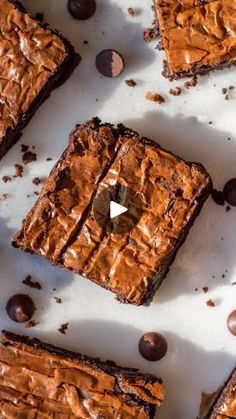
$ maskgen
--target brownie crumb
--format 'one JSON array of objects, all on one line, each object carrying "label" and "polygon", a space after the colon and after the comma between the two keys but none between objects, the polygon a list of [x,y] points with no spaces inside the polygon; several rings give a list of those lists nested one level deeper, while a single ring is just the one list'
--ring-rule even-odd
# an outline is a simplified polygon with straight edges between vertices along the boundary
[{"label": "brownie crumb", "polygon": [[227,88],[222,88],[221,92],[224,96],[227,92]]},{"label": "brownie crumb", "polygon": [[54,298],[56,302],[56,303],[61,304],[62,303],[62,299],[60,297],[56,297],[56,295]]},{"label": "brownie crumb", "polygon": [[5,183],[12,181],[12,179],[9,175],[5,175],[2,177],[2,181]]},{"label": "brownie crumb", "polygon": [[87,42],[89,41],[85,40],[82,42],[86,45],[89,43]]},{"label": "brownie crumb", "polygon": [[215,307],[215,304],[213,300],[211,299],[210,299],[206,302],[207,306],[211,307]]},{"label": "brownie crumb", "polygon": [[5,200],[8,198],[8,194],[7,193],[3,193],[2,195],[2,199]]},{"label": "brownie crumb", "polygon": [[14,177],[21,177],[23,176],[23,172],[24,170],[22,165],[20,164],[15,164],[15,173]]},{"label": "brownie crumb", "polygon": [[222,278],[225,278],[225,274],[222,274]]},{"label": "brownie crumb", "polygon": [[184,85],[185,88],[188,89],[192,87],[195,87],[196,86],[198,82],[198,78],[197,76],[193,76],[192,79],[185,82]]},{"label": "brownie crumb", "polygon": [[203,287],[202,289],[204,293],[207,293],[209,289],[208,287]]},{"label": "brownie crumb", "polygon": [[34,195],[38,196],[39,194],[39,192],[37,191],[33,191]]},{"label": "brownie crumb", "polygon": [[151,42],[155,37],[156,39],[156,32],[155,28],[149,28],[145,30],[144,33],[144,41],[147,42]]},{"label": "brownie crumb", "polygon": [[27,151],[28,151],[29,147],[28,145],[21,144],[21,152],[24,153]]},{"label": "brownie crumb", "polygon": [[41,181],[39,177],[35,177],[32,181],[33,184],[38,185],[42,182]]},{"label": "brownie crumb", "polygon": [[38,22],[42,23],[44,20],[44,14],[42,12],[38,12],[35,14],[35,18]]},{"label": "brownie crumb", "polygon": [[41,290],[42,287],[38,281],[33,281],[31,275],[27,275],[25,279],[21,282],[24,284],[30,287],[31,288],[38,289],[36,290]]},{"label": "brownie crumb", "polygon": [[58,330],[59,332],[65,335],[68,328],[69,323],[63,323],[65,324],[61,324],[59,329]]},{"label": "brownie crumb", "polygon": [[221,206],[224,206],[225,202],[225,196],[223,191],[219,191],[215,189],[214,188],[211,195],[213,200],[213,201],[217,204]]},{"label": "brownie crumb", "polygon": [[33,319],[30,320],[23,325],[27,328],[31,328],[34,327],[40,323],[38,322],[37,322]]},{"label": "brownie crumb", "polygon": [[225,100],[229,100],[229,95],[228,93],[225,97]]},{"label": "brownie crumb", "polygon": [[182,93],[182,89],[179,87],[174,87],[176,88],[171,88],[169,91],[170,94],[174,96],[178,96]]},{"label": "brownie crumb", "polygon": [[127,79],[129,80],[125,80],[125,83],[130,87],[134,87],[138,84],[137,83],[136,81],[132,79]]},{"label": "brownie crumb", "polygon": [[211,125],[213,124],[213,121],[209,121],[208,124]]},{"label": "brownie crumb", "polygon": [[54,291],[55,291],[58,289],[56,288],[51,289]]},{"label": "brownie crumb", "polygon": [[33,162],[37,160],[37,156],[36,153],[29,151],[25,151],[22,157],[22,160],[25,165],[26,164]]},{"label": "brownie crumb", "polygon": [[52,161],[52,159],[53,158],[50,157],[46,158],[46,161]]},{"label": "brownie crumb", "polygon": [[229,88],[229,90],[233,90],[234,88],[234,86],[230,85]]},{"label": "brownie crumb", "polygon": [[235,286],[236,285],[236,281],[232,283],[232,286]]},{"label": "brownie crumb", "polygon": [[195,288],[195,291],[198,291],[198,288]]},{"label": "brownie crumb", "polygon": [[226,212],[228,212],[232,209],[231,208],[228,204],[226,207]]},{"label": "brownie crumb", "polygon": [[153,92],[147,92],[145,96],[147,100],[149,100],[155,102],[159,104],[164,104],[165,102],[165,98],[161,95],[157,93]]},{"label": "brownie crumb", "polygon": [[128,11],[129,16],[133,17],[134,15],[135,17],[135,12],[133,8],[131,6],[130,8],[129,6]]}]

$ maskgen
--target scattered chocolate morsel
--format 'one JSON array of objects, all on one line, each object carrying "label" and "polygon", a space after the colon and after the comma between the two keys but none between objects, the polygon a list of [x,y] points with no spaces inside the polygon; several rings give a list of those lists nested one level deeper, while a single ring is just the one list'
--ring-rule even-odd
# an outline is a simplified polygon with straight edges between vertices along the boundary
[{"label": "scattered chocolate morsel", "polygon": [[6,183],[11,181],[12,180],[10,176],[8,175],[4,175],[2,178],[3,182]]},{"label": "scattered chocolate morsel", "polygon": [[96,57],[96,67],[99,72],[105,77],[114,78],[118,76],[123,72],[125,64],[122,55],[118,52],[114,50],[110,49],[108,49],[101,51]]},{"label": "scattered chocolate morsel", "polygon": [[87,45],[89,43],[87,42],[89,41],[85,40],[84,39],[83,44]]},{"label": "scattered chocolate morsel", "polygon": [[151,101],[155,102],[159,104],[164,104],[165,102],[165,98],[161,95],[157,93],[153,92],[147,92],[145,96],[146,98],[147,99]]},{"label": "scattered chocolate morsel", "polygon": [[2,194],[2,199],[5,200],[8,198],[8,194],[7,193],[3,193],[5,194]]},{"label": "scattered chocolate morsel", "polygon": [[37,191],[33,191],[34,195],[38,196],[39,194],[39,192]]},{"label": "scattered chocolate morsel", "polygon": [[229,95],[228,93],[225,97],[225,100],[229,100]]},{"label": "scattered chocolate morsel", "polygon": [[50,157],[46,158],[46,161],[52,161],[52,159],[53,158]]},{"label": "scattered chocolate morsel", "polygon": [[236,336],[236,310],[235,310],[233,311],[229,314],[229,315],[227,319],[227,325],[228,329],[232,335]]},{"label": "scattered chocolate morsel", "polygon": [[232,178],[225,184],[224,189],[225,198],[228,204],[233,205],[231,206],[236,206],[236,178]]},{"label": "scattered chocolate morsel", "polygon": [[27,328],[31,328],[34,327],[40,323],[38,322],[37,322],[33,319],[30,320],[25,323],[25,327]]},{"label": "scattered chocolate morsel", "polygon": [[30,151],[26,151],[26,153],[25,151],[22,157],[22,160],[24,164],[27,164],[37,160],[37,156],[36,153]]},{"label": "scattered chocolate morsel", "polygon": [[198,288],[195,288],[195,291],[198,291]]},{"label": "scattered chocolate morsel", "polygon": [[137,84],[137,82],[132,79],[127,79],[129,80],[125,80],[125,83],[130,87],[135,87]]},{"label": "scattered chocolate morsel", "polygon": [[139,349],[140,353],[146,360],[153,361],[157,361],[163,358],[166,354],[168,347],[167,341],[165,337],[162,335],[158,333],[153,332],[149,332],[149,333],[144,334],[141,338],[139,342]]},{"label": "scattered chocolate morsel", "polygon": [[230,285],[234,285],[232,286],[236,285],[236,282],[234,282]]},{"label": "scattered chocolate morsel", "polygon": [[213,300],[211,299],[210,299],[206,302],[207,306],[211,307],[215,307],[215,304]]},{"label": "scattered chocolate morsel", "polygon": [[38,22],[42,23],[44,20],[44,13],[40,12],[38,12],[35,14],[35,18]]},{"label": "scattered chocolate morsel", "polygon": [[147,42],[151,42],[155,37],[156,39],[156,29],[154,28],[147,28],[144,32],[144,41]]},{"label": "scattered chocolate morsel", "polygon": [[202,288],[204,293],[207,293],[209,289],[207,288],[209,287],[204,287]]},{"label": "scattered chocolate morsel", "polygon": [[58,330],[60,333],[65,334],[66,334],[66,332],[68,328],[69,323],[63,323],[65,324],[61,324],[59,329]]},{"label": "scattered chocolate morsel", "polygon": [[56,295],[54,298],[56,302],[56,303],[61,304],[62,303],[62,299],[60,297],[56,297]]},{"label": "scattered chocolate morsel", "polygon": [[128,8],[128,13],[131,17],[135,16],[135,12],[133,8],[131,7]]},{"label": "scattered chocolate morsel", "polygon": [[15,164],[15,173],[14,177],[21,177],[23,176],[23,172],[24,170],[22,165],[20,164]]},{"label": "scattered chocolate morsel", "polygon": [[72,17],[79,20],[83,20],[88,19],[95,13],[96,9],[96,4],[95,0],[68,0],[67,6],[68,10]]},{"label": "scattered chocolate morsel", "polygon": [[211,125],[213,124],[213,121],[209,121],[208,124]]},{"label": "scattered chocolate morsel", "polygon": [[227,92],[227,88],[222,88],[222,91],[221,91],[224,96]]},{"label": "scattered chocolate morsel", "polygon": [[232,209],[231,208],[228,204],[226,207],[226,212],[228,212]]},{"label": "scattered chocolate morsel", "polygon": [[41,181],[39,177],[35,177],[32,181],[33,184],[38,185],[42,182]]},{"label": "scattered chocolate morsel", "polygon": [[29,321],[32,317],[36,309],[33,301],[28,295],[20,294],[16,294],[9,299],[6,306],[6,310],[9,317],[14,321],[22,323]]},{"label": "scattered chocolate morsel", "polygon": [[182,89],[179,87],[174,87],[176,88],[171,88],[169,91],[170,94],[176,96],[178,96],[182,93]]},{"label": "scattered chocolate morsel", "polygon": [[24,153],[27,151],[28,151],[29,147],[28,145],[21,144],[21,152]]},{"label": "scattered chocolate morsel", "polygon": [[234,88],[234,86],[230,85],[229,88],[229,90],[233,90]]},{"label": "scattered chocolate morsel", "polygon": [[185,88],[188,89],[192,87],[195,87],[196,86],[198,81],[198,77],[197,76],[193,76],[192,79],[185,82],[184,85]]},{"label": "scattered chocolate morsel", "polygon": [[31,288],[38,289],[36,290],[41,290],[42,286],[41,285],[38,281],[33,281],[31,275],[27,275],[25,279],[21,282],[24,284],[30,287]]},{"label": "scattered chocolate morsel", "polygon": [[212,196],[213,201],[217,204],[223,206],[225,203],[225,195],[223,191],[219,191],[215,189],[213,189],[212,192],[211,196]]}]

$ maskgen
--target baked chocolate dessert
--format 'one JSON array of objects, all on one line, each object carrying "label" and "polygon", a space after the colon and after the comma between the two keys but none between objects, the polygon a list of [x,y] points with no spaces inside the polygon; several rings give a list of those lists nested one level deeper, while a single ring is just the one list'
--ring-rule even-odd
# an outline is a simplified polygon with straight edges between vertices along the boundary
[{"label": "baked chocolate dessert", "polygon": [[[115,293],[120,301],[132,303],[137,305],[148,304],[165,276],[177,252],[212,188],[212,183],[208,174],[200,164],[187,162],[163,149],[153,141],[141,137],[135,132],[121,125],[115,127],[109,124],[103,124],[97,117],[82,125],[78,125],[71,135],[68,147],[52,171],[41,192],[39,199],[24,221],[22,228],[13,239],[13,246],[28,252],[42,255],[55,264],[62,266],[88,278]],[[127,211],[114,219],[110,217],[109,206],[112,200],[125,207]]]},{"label": "baked chocolate dessert", "polygon": [[166,61],[164,75],[173,79],[199,74],[206,73],[214,69],[220,69],[236,63],[236,28],[235,24],[236,16],[235,0],[154,0],[154,5],[156,13],[156,27],[159,31],[166,54]]},{"label": "baked chocolate dessert", "polygon": [[26,125],[42,102],[48,97],[51,91],[65,81],[79,61],[79,56],[75,52],[71,44],[65,39],[57,33],[30,16],[18,2],[5,0],[0,0],[0,71],[1,75],[0,82],[0,158],[2,158],[11,147],[19,139],[22,130]]},{"label": "baked chocolate dessert", "polygon": [[0,395],[0,407],[1,417],[12,419],[17,418],[53,418],[57,419],[74,418],[84,419],[93,418],[103,418],[112,419],[120,417],[125,418],[143,419],[154,418],[157,407],[163,404],[165,391],[161,380],[150,374],[143,374],[135,369],[118,367],[112,362],[105,362],[59,348],[43,343],[36,339],[31,339],[8,332],[3,332],[0,342],[0,358],[1,372]]},{"label": "baked chocolate dessert", "polygon": [[219,394],[210,412],[205,419],[236,419],[236,370],[235,368],[228,380]]}]

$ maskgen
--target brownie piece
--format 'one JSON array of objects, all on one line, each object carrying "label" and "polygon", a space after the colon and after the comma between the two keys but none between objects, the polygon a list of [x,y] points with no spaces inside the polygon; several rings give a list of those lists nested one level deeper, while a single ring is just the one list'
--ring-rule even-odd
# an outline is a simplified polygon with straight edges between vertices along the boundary
[{"label": "brownie piece", "polygon": [[143,374],[135,369],[118,367],[111,361],[105,362],[43,343],[36,339],[31,339],[8,332],[3,332],[0,342],[1,381],[0,386],[0,410],[3,418],[33,418],[37,417],[44,418],[78,418],[82,419],[93,418],[102,418],[113,419],[118,417],[139,419],[154,418],[157,406],[161,406],[164,399],[165,391],[161,380],[150,374]]},{"label": "brownie piece", "polygon": [[69,42],[55,32],[31,17],[18,2],[4,0],[0,0],[0,70],[1,74],[0,83],[0,158],[2,158],[11,147],[19,139],[22,130],[26,125],[42,102],[47,98],[52,90],[60,85],[71,73],[79,61],[79,57]]},{"label": "brownie piece", "polygon": [[205,419],[236,419],[236,367],[232,373],[228,380],[219,394],[210,412]]},{"label": "brownie piece", "polygon": [[173,79],[197,74],[206,73],[213,69],[222,68],[236,63],[236,28],[235,24],[236,16],[235,0],[154,0],[156,15],[156,24],[159,28],[167,59],[164,72],[165,75]]},{"label": "brownie piece", "polygon": [[[78,125],[70,137],[69,145],[50,175],[41,192],[39,199],[24,221],[22,229],[14,236],[13,245],[28,252],[43,255],[56,265],[60,265],[84,276],[115,293],[120,301],[132,303],[137,305],[148,304],[165,276],[178,250],[211,190],[212,184],[210,177],[200,164],[187,162],[164,150],[153,141],[141,137],[136,133],[121,125],[117,127],[102,123],[97,117],[83,125]],[[115,191],[116,201],[130,210],[121,215],[117,223],[112,223],[109,217],[109,200],[112,195],[111,190]],[[99,222],[99,213],[103,221]]]}]

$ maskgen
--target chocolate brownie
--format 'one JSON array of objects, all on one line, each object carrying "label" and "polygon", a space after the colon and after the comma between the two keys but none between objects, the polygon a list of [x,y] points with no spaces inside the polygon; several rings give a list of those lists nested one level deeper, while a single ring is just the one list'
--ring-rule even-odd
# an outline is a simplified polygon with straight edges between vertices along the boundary
[{"label": "chocolate brownie", "polygon": [[47,98],[52,90],[60,85],[70,74],[79,61],[79,57],[69,42],[55,32],[31,17],[18,2],[4,0],[0,0],[0,70],[1,74],[0,83],[0,158],[2,158],[11,147],[19,138],[22,130],[26,125],[42,102]]},{"label": "chocolate brownie", "polygon": [[220,392],[210,412],[205,419],[236,419],[236,367],[230,377],[223,388]]},{"label": "chocolate brownie", "polygon": [[[78,125],[71,135],[68,147],[51,173],[41,192],[39,199],[24,221],[22,229],[14,236],[13,245],[26,251],[44,256],[56,265],[60,265],[88,278],[115,293],[120,301],[132,303],[137,305],[148,304],[168,271],[178,249],[184,240],[194,220],[212,189],[211,179],[203,167],[196,163],[188,163],[162,148],[155,142],[141,137],[135,132],[121,125],[115,127],[109,124],[103,124],[97,117],[83,125]],[[109,216],[109,204],[112,199],[129,210],[112,221]]]},{"label": "chocolate brownie", "polygon": [[165,75],[173,79],[208,72],[213,69],[219,69],[236,63],[236,25],[235,27],[236,13],[235,0],[154,0],[156,15],[156,24],[159,28],[167,59],[164,72]]},{"label": "chocolate brownie", "polygon": [[164,399],[165,391],[161,380],[150,374],[143,374],[135,369],[119,367],[111,361],[105,362],[76,353],[71,352],[43,343],[36,339],[31,339],[8,332],[3,332],[0,342],[1,381],[0,386],[0,405],[1,417],[8,418],[74,418],[105,418],[110,419],[119,418],[126,418],[143,419],[154,418],[157,407],[162,405]]}]

